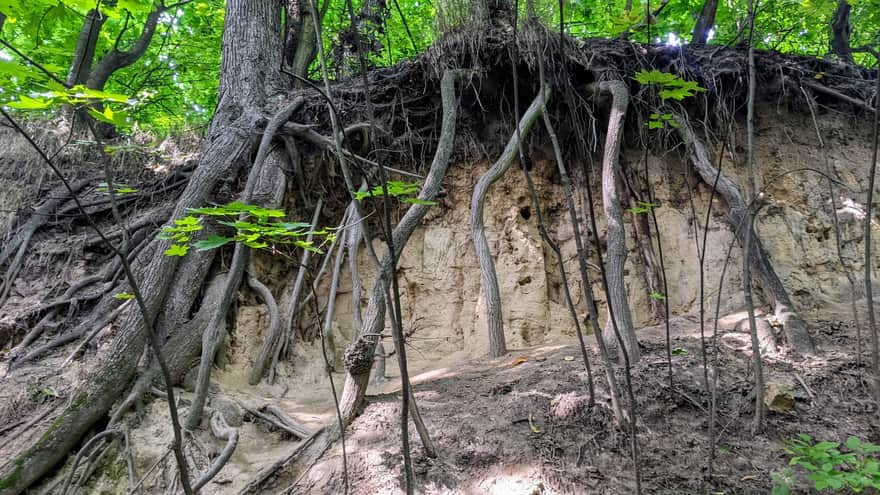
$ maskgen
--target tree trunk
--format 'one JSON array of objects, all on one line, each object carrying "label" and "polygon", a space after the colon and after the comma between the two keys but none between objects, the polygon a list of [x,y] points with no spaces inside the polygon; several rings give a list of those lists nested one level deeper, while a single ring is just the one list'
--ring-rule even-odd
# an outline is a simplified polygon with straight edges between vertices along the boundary
[{"label": "tree trunk", "polygon": [[[502,356],[507,352],[504,334],[500,295],[494,263],[485,233],[484,222],[484,212],[485,198],[489,189],[510,167],[517,153],[518,140],[517,133],[513,133],[501,156],[490,169],[481,176],[474,188],[471,205],[471,232],[481,271],[482,285],[485,296],[486,312],[490,346],[489,353],[492,357]],[[544,91],[533,102],[526,111],[519,123],[522,137],[526,136],[549,98],[549,91]]]},{"label": "tree trunk", "polygon": [[140,35],[138,39],[129,50],[121,51],[115,46],[108,52],[102,56],[96,65],[87,76],[86,86],[92,89],[103,90],[109,77],[118,70],[130,66],[142,57],[148,48],[156,29],[159,18],[165,12],[165,8],[159,8],[149,14],[144,24]]},{"label": "tree trunk", "polygon": [[[789,344],[796,352],[807,355],[815,354],[816,350],[805,323],[795,311],[785,288],[768,259],[759,237],[754,232],[749,246],[751,251],[750,257],[753,269],[765,292],[775,303],[775,316],[783,325],[784,331]],[[679,124],[678,133],[687,146],[687,152],[694,167],[704,182],[712,185],[718,172],[712,164],[705,146],[696,136],[688,123],[684,118],[677,116],[675,121]],[[722,173],[717,182],[717,190],[729,206],[728,221],[741,244],[745,247],[745,223],[748,206],[744,201],[737,185]]]},{"label": "tree trunk", "polygon": [[[623,131],[623,124],[629,101],[628,89],[623,81],[609,81],[598,84],[599,91],[612,93],[612,104],[603,157],[602,180],[603,205],[607,224],[607,248],[606,269],[608,276],[609,305],[613,311],[615,321],[624,341],[631,364],[637,362],[641,356],[628,302],[628,296],[624,281],[624,270],[627,251],[618,180],[622,176],[619,157]],[[617,343],[610,315],[604,331],[605,340],[613,350]]]},{"label": "tree trunk", "polygon": [[66,79],[66,85],[71,86],[79,84],[85,84],[91,72],[92,65],[98,38],[104,23],[108,17],[93,8],[86,15],[78,37],[72,63]]},{"label": "tree trunk", "polygon": [[[308,69],[317,54],[317,38],[312,15],[312,10],[308,4],[309,0],[295,0],[289,3],[286,13],[287,17],[285,59],[291,73],[303,78],[307,77]],[[325,1],[320,12],[318,21],[320,23],[326,10],[329,5],[329,1]]]},{"label": "tree trunk", "polygon": [[711,30],[714,23],[719,0],[705,0],[705,1],[696,22],[692,35],[692,44],[703,44],[707,43],[710,29]]},{"label": "tree trunk", "polygon": [[[199,164],[176,206],[172,219],[184,217],[188,208],[205,206],[220,180],[233,176],[250,149],[247,130],[254,128],[261,115],[266,99],[266,88],[277,84],[280,50],[280,5],[275,0],[229,0],[226,9],[220,88],[221,99],[206,140],[206,146]],[[18,494],[44,475],[72,449],[86,431],[107,414],[114,402],[124,395],[134,375],[145,344],[145,330],[141,316],[136,312],[130,312],[106,354],[98,357],[94,372],[71,395],[71,399],[54,421],[29,431],[30,438],[0,469],[0,494]],[[213,260],[213,254],[198,256],[194,253],[185,258],[162,256],[154,257],[142,272],[140,286],[150,313],[163,315],[156,330],[170,335],[172,339],[200,340],[205,325],[164,326],[175,320],[167,315],[188,315],[196,297],[199,287],[181,287],[181,280],[203,281]],[[170,368],[182,369],[181,362],[195,356],[180,352],[166,356]],[[155,241],[159,253],[168,247],[168,241]]]},{"label": "tree trunk", "polygon": [[853,62],[850,44],[851,27],[850,22],[850,16],[851,6],[847,0],[839,0],[831,26],[832,37],[831,44],[832,51],[842,60],[848,62]]}]

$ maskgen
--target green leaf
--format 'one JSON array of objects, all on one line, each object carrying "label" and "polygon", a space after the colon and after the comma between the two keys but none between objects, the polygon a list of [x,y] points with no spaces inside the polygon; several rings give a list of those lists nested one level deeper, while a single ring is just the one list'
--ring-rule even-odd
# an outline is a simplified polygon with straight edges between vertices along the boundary
[{"label": "green leaf", "polygon": [[186,255],[189,249],[189,246],[181,244],[172,244],[168,249],[163,252],[167,256],[179,256],[181,257]]},{"label": "green leaf", "polygon": [[134,299],[135,296],[133,294],[126,292],[122,292],[115,294],[113,297],[119,300],[127,300]]},{"label": "green leaf", "polygon": [[44,98],[31,98],[22,94],[17,102],[9,102],[9,107],[24,110],[36,110],[45,109],[51,106],[52,100]]},{"label": "green leaf", "polygon": [[674,348],[676,349],[672,349],[671,354],[674,356],[684,356],[688,354],[688,350],[681,348]]},{"label": "green leaf", "polygon": [[198,241],[194,245],[196,249],[201,251],[206,250],[214,249],[225,245],[233,241],[232,238],[216,235],[209,235],[206,239]]},{"label": "green leaf", "polygon": [[428,200],[424,200],[417,198],[405,198],[401,200],[406,203],[420,205],[427,205],[431,206],[437,204],[437,202]]}]

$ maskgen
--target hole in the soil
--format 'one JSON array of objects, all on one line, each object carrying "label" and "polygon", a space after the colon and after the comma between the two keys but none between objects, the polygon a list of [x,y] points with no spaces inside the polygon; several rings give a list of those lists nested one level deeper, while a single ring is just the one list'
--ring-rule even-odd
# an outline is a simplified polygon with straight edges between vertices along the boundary
[{"label": "hole in the soil", "polygon": [[529,220],[531,216],[531,211],[529,206],[522,207],[519,211],[520,216],[525,220]]},{"label": "hole in the soil", "polygon": [[527,284],[531,283],[532,279],[531,276],[527,276],[518,280],[518,285],[522,286]]}]

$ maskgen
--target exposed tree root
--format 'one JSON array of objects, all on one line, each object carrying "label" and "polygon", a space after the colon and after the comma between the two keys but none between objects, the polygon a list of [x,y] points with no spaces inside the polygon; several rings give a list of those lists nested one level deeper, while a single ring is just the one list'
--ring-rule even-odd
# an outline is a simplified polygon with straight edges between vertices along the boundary
[{"label": "exposed tree root", "polygon": [[103,315],[96,320],[90,318],[73,329],[34,349],[10,363],[8,371],[12,371],[23,364],[31,361],[47,353],[52,350],[74,341],[85,335],[89,335],[89,338],[67,359],[72,359],[74,355],[79,353],[88,342],[92,338],[102,329],[107,325],[113,322],[122,312],[124,306],[119,306],[110,312]]},{"label": "exposed tree root", "polygon": [[61,490],[61,495],[66,495],[70,486],[76,470],[83,454],[89,450],[94,445],[105,438],[117,435],[121,433],[119,430],[108,429],[92,437],[80,450],[75,457],[69,473]]},{"label": "exposed tree root", "polygon": [[[627,251],[618,182],[622,176],[620,164],[620,150],[623,133],[623,124],[629,101],[629,92],[624,81],[607,81],[598,84],[597,92],[608,92],[612,95],[611,111],[604,149],[602,176],[602,196],[607,225],[607,242],[606,265],[609,296],[609,304],[612,308],[618,328],[623,337],[631,364],[637,362],[641,356],[629,306],[627,290],[624,284],[624,271]],[[604,331],[605,340],[611,352],[616,346],[615,334],[610,317]]]},{"label": "exposed tree root", "polygon": [[[226,315],[233,298],[240,286],[250,255],[250,248],[241,243],[236,243],[231,264],[225,282],[224,294],[217,309],[213,314],[202,337],[202,352],[196,384],[195,392],[186,425],[188,429],[194,429],[199,425],[207,394],[211,371],[215,355],[226,328]],[[270,154],[271,143],[278,129],[291,118],[294,112],[302,106],[303,98],[296,98],[276,113],[270,121],[263,135],[253,164],[249,172],[248,177],[242,196],[242,201],[246,204],[253,202],[260,182],[265,180],[264,176],[277,179],[279,175],[269,168],[277,166],[274,161],[266,162]],[[268,204],[263,200],[264,206],[275,207],[280,202],[280,198]],[[239,216],[240,221],[245,220],[245,214]]]},{"label": "exposed tree root", "polygon": [[[344,215],[343,229],[335,244],[339,244],[338,250],[335,258],[331,278],[326,310],[325,309],[324,321],[320,337],[324,343],[324,348],[332,358],[331,361],[335,360],[336,352],[336,346],[335,342],[336,338],[333,333],[332,323],[335,312],[335,304],[339,283],[339,279],[342,268],[342,264],[346,253],[346,246],[351,236],[356,235],[356,232],[352,230],[352,220],[355,210],[354,205],[349,204]],[[331,368],[335,367],[335,362],[327,363]],[[316,290],[313,289],[312,294],[316,294]]]},{"label": "exposed tree root", "polygon": [[269,404],[266,404],[259,408],[254,408],[241,403],[244,410],[251,415],[264,421],[274,427],[287,432],[298,439],[303,440],[313,435],[313,433],[297,423],[282,411],[276,407]]},{"label": "exposed tree root", "polygon": [[[357,354],[362,358],[354,362],[346,362],[347,377],[340,401],[341,414],[346,424],[352,420],[361,406],[369,377],[375,343],[384,329],[385,303],[385,290],[389,282],[390,271],[397,268],[391,266],[392,254],[386,252],[382,260],[381,269],[377,274],[364,318],[364,324],[359,328],[358,335],[347,353],[349,355]],[[444,74],[441,84],[443,115],[440,138],[433,161],[418,198],[430,202],[435,198],[440,190],[453,150],[458,109],[458,104],[455,97],[455,82],[460,74],[450,71]],[[413,231],[430,208],[430,204],[414,204],[406,212],[393,232],[395,251],[402,251]],[[363,353],[357,350],[363,347]]]},{"label": "exposed tree root", "polygon": [[[482,285],[485,299],[489,341],[489,354],[493,357],[499,357],[507,352],[504,334],[500,292],[493,259],[485,233],[484,220],[485,197],[490,187],[506,173],[516,157],[519,143],[517,133],[513,133],[502,154],[492,167],[481,176],[474,188],[471,204],[471,232],[481,272]],[[526,136],[548,101],[550,96],[549,90],[543,90],[533,101],[519,121],[519,127],[522,136]]]},{"label": "exposed tree root", "polygon": [[328,434],[328,430],[323,429],[317,431],[304,439],[298,444],[286,455],[280,458],[270,465],[261,469],[254,478],[250,481],[239,491],[239,495],[256,494],[266,493],[262,487],[270,478],[276,475],[280,471],[286,468],[293,462],[300,458],[303,452],[318,443],[324,447],[320,449],[321,455],[332,442],[326,439],[333,436]]},{"label": "exposed tree root", "polygon": [[[251,371],[249,382],[253,384],[257,383],[268,366],[270,384],[274,379],[275,371],[282,349],[287,346],[291,337],[293,320],[297,314],[296,310],[299,305],[299,301],[305,282],[305,276],[311,254],[310,250],[304,250],[301,257],[297,274],[286,308],[281,316],[281,323],[276,329],[275,334],[266,333]],[[315,208],[311,224],[310,232],[307,236],[306,242],[311,242],[321,211],[323,200],[319,198]]]},{"label": "exposed tree root", "polygon": [[[59,207],[72,198],[70,193],[65,186],[59,186],[48,193],[48,200],[36,209],[27,222],[21,227],[13,238],[0,252],[0,267],[8,262],[5,275],[0,283],[0,308],[5,303],[16,278],[23,264],[24,257],[33,234],[41,227],[46,224]],[[95,180],[94,177],[70,182],[71,189],[76,193]]]},{"label": "exposed tree root", "polygon": [[846,261],[843,254],[843,244],[838,217],[837,198],[832,177],[837,175],[836,170],[834,170],[817,120],[815,99],[811,93],[801,88],[809,107],[817,138],[817,146],[822,153],[827,177],[828,191],[831,206],[830,213],[834,230],[836,254],[841,267],[844,271],[848,281],[853,322],[856,330],[856,363],[861,366],[862,354],[862,331],[857,304],[856,279],[851,267]]},{"label": "exposed tree root", "polygon": [[[795,311],[785,288],[766,256],[760,238],[754,234],[751,246],[751,260],[752,266],[766,294],[774,300],[776,319],[782,324],[789,345],[795,352],[806,355],[815,354],[816,350],[805,323]],[[693,131],[688,121],[681,116],[677,116],[675,121],[679,124],[678,133],[686,145],[689,159],[704,182],[711,185],[715,180],[719,172],[712,164],[705,147]],[[728,222],[733,228],[737,239],[744,244],[746,235],[745,229],[738,228],[744,220],[748,208],[736,184],[722,173],[717,180],[717,191],[729,205]]]},{"label": "exposed tree root", "polygon": [[[579,316],[572,297],[560,247],[555,242],[551,243],[550,237],[546,232],[546,228],[542,225],[542,234],[555,254],[567,305],[574,324],[579,346],[587,375],[589,397],[588,402],[588,407],[595,406],[595,384]],[[571,182],[567,172],[560,143],[545,106],[542,112],[542,118],[552,144],[557,165],[566,198],[566,205],[568,209],[576,243],[576,251],[579,261],[579,266],[583,267],[585,272],[586,260],[582,247],[571,187]],[[536,193],[532,192],[533,203],[537,204]],[[595,311],[595,305],[591,304],[587,311]],[[590,295],[587,300],[592,303],[592,292],[590,287]],[[530,177],[526,171],[527,178],[531,184]],[[534,188],[530,184],[530,189]],[[588,280],[584,283],[589,284]]]},{"label": "exposed tree root", "polygon": [[206,472],[193,482],[192,490],[196,493],[217,475],[232,455],[237,445],[239,436],[239,429],[230,427],[223,416],[220,412],[214,412],[211,419],[211,429],[214,436],[227,442],[220,454],[214,461]]},{"label": "exposed tree root", "polygon": [[[665,309],[663,301],[657,294],[665,296],[666,292],[662,286],[662,271],[655,256],[651,235],[650,219],[649,215],[636,213],[632,215],[634,237],[639,249],[647,291],[646,295],[651,306],[653,315],[658,322],[664,320]],[[640,197],[634,189],[635,184],[624,173],[622,177],[628,184],[628,198],[630,209],[636,209],[640,207],[638,203]]]}]

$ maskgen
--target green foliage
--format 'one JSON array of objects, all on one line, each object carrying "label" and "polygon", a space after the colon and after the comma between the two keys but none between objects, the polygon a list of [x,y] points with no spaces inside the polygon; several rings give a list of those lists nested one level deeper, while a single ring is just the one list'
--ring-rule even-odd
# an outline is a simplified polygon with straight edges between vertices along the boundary
[{"label": "green foliage", "polygon": [[59,397],[60,395],[55,388],[49,385],[42,385],[38,383],[31,383],[27,385],[27,392],[32,401],[39,404],[43,404],[51,400]]},{"label": "green foliage", "polygon": [[666,300],[666,295],[663,293],[654,291],[649,294],[649,297],[653,299],[661,301]]},{"label": "green foliage", "polygon": [[[6,49],[0,49],[0,104],[21,111],[38,112],[41,117],[49,116],[63,104],[81,105],[103,103],[103,107],[91,114],[98,120],[120,126],[125,130],[134,124],[160,134],[207,122],[216,101],[217,78],[225,3],[221,0],[200,0],[182,3],[162,15],[147,53],[134,64],[117,72],[107,83],[106,95],[98,95],[80,86],[67,91],[42,71]],[[98,3],[93,0],[0,0],[0,11],[7,15],[1,36],[61,80],[65,79],[85,14]],[[99,4],[106,21],[99,34],[95,60],[113,48],[127,50],[140,35],[142,25],[155,5],[154,0],[118,0]]]},{"label": "green foliage", "polygon": [[643,214],[648,213],[658,206],[656,203],[647,202],[643,201],[638,201],[637,206],[626,210],[633,214]]},{"label": "green foliage", "polygon": [[124,300],[122,301],[130,300],[135,298],[134,294],[126,292],[119,292],[121,293],[114,294],[114,296],[113,297],[119,300]]},{"label": "green foliage", "polygon": [[676,356],[683,356],[688,355],[688,351],[686,349],[680,348],[675,348],[671,350],[671,355]]},{"label": "green foliage", "polygon": [[[868,442],[864,442],[855,436],[849,436],[843,446],[843,452],[839,442],[824,441],[816,443],[810,435],[800,434],[794,439],[787,440],[785,452],[792,457],[788,465],[801,468],[809,472],[808,477],[817,491],[845,491],[859,493],[868,489],[880,490],[880,446]],[[788,468],[779,473],[774,474],[773,495],[788,495],[794,482],[792,470]]]},{"label": "green foliage", "polygon": [[[162,135],[189,127],[205,125],[216,102],[225,6],[223,0],[196,0],[180,3],[162,15],[147,53],[133,65],[119,71],[107,82],[106,95],[77,97],[63,89],[43,72],[5,48],[0,50],[0,105],[40,117],[49,117],[63,104],[91,105],[94,118],[127,129],[134,125]],[[443,33],[463,28],[472,3],[462,0],[399,0],[383,3],[385,9],[357,22],[361,36],[370,49],[365,51],[368,67],[389,66],[418,55]],[[626,9],[626,0],[589,1],[564,2],[564,30],[571,36],[612,38],[625,34],[633,41],[677,45],[687,43],[703,0],[684,0],[666,3],[657,16],[646,17],[645,6],[656,12],[661,2],[633,1],[631,10]],[[0,0],[0,9],[7,17],[1,36],[64,81],[85,14],[99,3],[94,0]],[[758,48],[818,56],[827,55],[830,41],[830,25],[838,0],[764,0],[757,21],[755,43]],[[118,0],[98,4],[106,20],[99,34],[95,60],[115,47],[126,51],[139,36],[144,21],[155,6],[154,0]],[[328,0],[321,33],[333,77],[348,77],[361,68],[352,44],[351,25],[345,0]],[[720,2],[708,42],[731,46],[742,42],[742,26],[747,16],[746,1]],[[851,0],[852,47],[875,43],[880,35],[880,0]],[[658,80],[642,84],[660,84],[659,97],[678,101],[701,91],[694,83],[654,73]],[[554,0],[534,0],[536,16],[554,31],[559,25],[559,3]],[[659,113],[645,124],[652,129],[674,127],[673,121]],[[864,53],[854,55],[861,64],[874,65],[871,55]],[[351,0],[355,14],[359,16],[366,0]],[[525,13],[525,2],[520,2],[521,13]]]},{"label": "green foliage", "polygon": [[[416,183],[410,183],[399,181],[387,181],[386,186],[388,196],[398,198],[403,202],[412,204],[429,205],[436,205],[434,201],[423,200],[416,197],[421,187]],[[382,197],[384,193],[382,185],[379,185],[369,190],[363,191],[357,191],[354,198],[359,201],[373,197]]]},{"label": "green foliage", "polygon": [[[697,93],[706,91],[706,89],[701,87],[694,81],[688,81],[674,74],[659,71],[655,69],[649,71],[641,70],[637,73],[634,79],[643,85],[656,84],[660,89],[658,95],[664,102],[668,99],[672,99],[680,101],[685,98],[693,96]],[[658,120],[665,115],[657,115]],[[670,116],[665,120],[672,120]]]},{"label": "green foliage", "polygon": [[[231,243],[240,243],[252,249],[266,249],[276,253],[283,246],[295,247],[319,253],[320,249],[312,242],[306,241],[306,237],[310,234],[324,237],[325,242],[335,242],[335,234],[332,229],[323,229],[310,232],[310,224],[299,222],[282,222],[286,215],[284,211],[236,202],[232,202],[224,205],[188,209],[190,215],[174,221],[174,225],[162,227],[158,238],[175,242],[163,253],[168,256],[184,256],[188,253],[193,233],[203,230],[202,218],[218,218],[217,223],[234,229],[234,236],[225,236],[214,234],[191,244],[198,250],[215,249]],[[227,220],[219,220],[219,218],[230,218]]]}]

